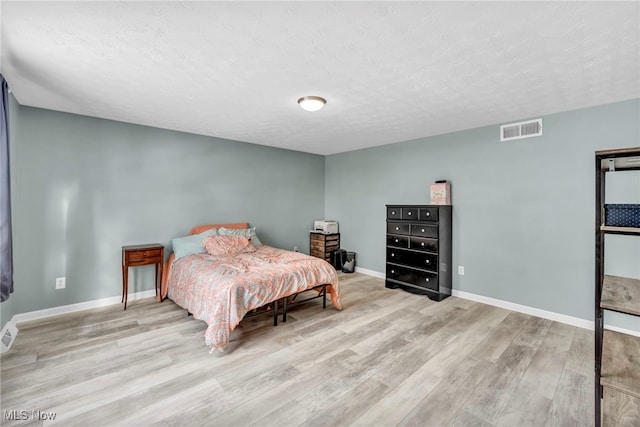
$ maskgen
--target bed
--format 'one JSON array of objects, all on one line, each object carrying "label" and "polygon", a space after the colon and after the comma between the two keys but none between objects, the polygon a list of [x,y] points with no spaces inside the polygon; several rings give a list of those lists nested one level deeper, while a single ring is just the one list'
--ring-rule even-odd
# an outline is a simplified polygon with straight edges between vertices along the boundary
[{"label": "bed", "polygon": [[[335,308],[341,310],[339,282],[337,272],[327,261],[301,253],[284,250],[261,244],[248,223],[213,224],[194,227],[185,239],[191,242],[193,251],[185,250],[183,243],[173,239],[174,251],[169,257],[163,270],[161,289],[158,302],[167,297],[198,319],[206,322],[205,343],[213,350],[223,350],[228,344],[233,331],[247,314],[265,307],[275,309],[274,315],[277,320],[277,302],[282,301],[284,306],[302,292],[316,288],[328,293]],[[229,244],[234,248],[228,250]],[[237,236],[228,238],[222,236]]]}]

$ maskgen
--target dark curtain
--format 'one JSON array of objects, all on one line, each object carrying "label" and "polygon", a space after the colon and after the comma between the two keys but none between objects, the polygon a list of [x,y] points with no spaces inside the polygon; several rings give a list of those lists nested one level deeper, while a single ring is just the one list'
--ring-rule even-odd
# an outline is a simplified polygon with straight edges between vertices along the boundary
[{"label": "dark curtain", "polygon": [[0,75],[0,81],[2,92],[2,101],[0,115],[0,227],[0,301],[4,301],[8,299],[13,290],[13,271],[12,248],[11,223],[10,186],[9,151],[9,92],[7,83],[1,73]]}]

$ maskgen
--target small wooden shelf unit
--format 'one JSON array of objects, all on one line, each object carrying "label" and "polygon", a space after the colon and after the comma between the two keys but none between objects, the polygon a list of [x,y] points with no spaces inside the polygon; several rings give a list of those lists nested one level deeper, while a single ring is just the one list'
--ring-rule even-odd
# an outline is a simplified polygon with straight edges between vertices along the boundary
[{"label": "small wooden shelf unit", "polygon": [[640,316],[640,280],[632,278],[614,276],[605,274],[605,235],[610,234],[636,236],[640,236],[640,228],[632,227],[614,227],[604,225],[605,185],[606,174],[623,171],[640,170],[640,147],[615,150],[604,150],[595,152],[596,180],[595,268],[595,427],[628,425],[630,415],[637,422],[640,418],[640,337],[604,329],[604,310],[613,311],[631,316]]},{"label": "small wooden shelf unit", "polygon": [[324,259],[329,263],[333,263],[333,253],[340,248],[340,233],[328,233],[316,232],[310,231],[310,255],[316,257]]}]

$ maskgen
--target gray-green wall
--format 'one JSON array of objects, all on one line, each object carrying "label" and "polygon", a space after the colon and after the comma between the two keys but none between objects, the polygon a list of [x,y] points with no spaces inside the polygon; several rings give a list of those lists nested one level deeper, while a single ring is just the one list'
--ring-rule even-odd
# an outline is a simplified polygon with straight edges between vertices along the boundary
[{"label": "gray-green wall", "polygon": [[[640,146],[640,100],[629,101],[569,112],[544,116],[544,133],[542,137],[500,142],[498,125],[334,155],[326,157],[325,217],[340,221],[342,247],[357,252],[357,266],[379,272],[385,272],[385,204],[429,204],[429,184],[439,179],[448,179],[452,188],[454,289],[579,318],[593,320],[594,282],[594,233],[595,211],[594,150]],[[618,237],[607,242],[607,273],[640,278],[640,238]],[[610,187],[608,202],[640,203],[640,172],[630,172],[615,176],[620,185]],[[639,319],[613,319],[621,326],[640,330]],[[457,265],[465,266],[465,276],[457,276]]]},{"label": "gray-green wall", "polygon": [[[454,275],[454,289],[589,320],[593,320],[594,232],[594,150],[640,145],[640,99],[543,117],[544,137],[500,143],[498,125],[324,157],[278,149],[26,107],[12,103],[12,156],[15,293],[0,306],[2,326],[15,314],[120,295],[120,245],[158,241],[168,245],[170,238],[186,234],[192,225],[210,222],[247,221],[258,227],[259,237],[271,245],[308,251],[308,229],[314,219],[326,218],[339,220],[343,248],[358,252],[358,267],[384,272],[385,203],[429,203],[429,184],[438,178],[451,181],[454,210],[454,266],[465,265],[465,276]],[[627,236],[607,239],[607,273],[640,278],[640,241]],[[609,202],[640,203],[640,173],[610,175]],[[135,268],[133,291],[152,289],[152,267]],[[637,318],[606,318],[621,327],[640,330]],[[68,288],[56,292],[53,279],[66,275]]]},{"label": "gray-green wall", "polygon": [[[176,132],[22,106],[11,110],[15,130],[12,155],[14,273],[15,293],[0,306],[3,326],[15,314],[121,295],[121,245],[158,242],[168,246],[171,238],[186,235],[194,225],[218,222],[247,222],[256,227],[259,236],[265,244],[292,249],[294,245],[308,252],[308,232],[313,220],[324,216],[324,156]],[[153,266],[131,269],[130,292],[153,289]],[[66,290],[55,290],[55,277],[66,276]]]}]

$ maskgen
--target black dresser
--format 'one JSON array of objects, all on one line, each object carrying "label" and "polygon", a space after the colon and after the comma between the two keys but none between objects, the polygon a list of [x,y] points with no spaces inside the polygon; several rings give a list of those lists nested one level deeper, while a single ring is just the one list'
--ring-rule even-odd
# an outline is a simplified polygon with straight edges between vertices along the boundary
[{"label": "black dresser", "polygon": [[439,301],[451,295],[452,279],[452,205],[387,205],[386,266],[386,274],[385,287],[390,288],[401,288],[411,292],[427,295],[430,299]]}]

